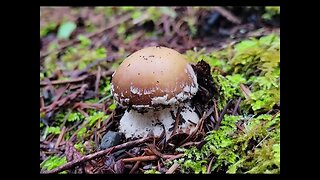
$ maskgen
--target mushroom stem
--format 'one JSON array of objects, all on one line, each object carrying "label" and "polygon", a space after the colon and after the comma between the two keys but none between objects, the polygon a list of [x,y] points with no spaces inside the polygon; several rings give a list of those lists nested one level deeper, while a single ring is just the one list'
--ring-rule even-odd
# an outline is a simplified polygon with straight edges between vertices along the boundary
[{"label": "mushroom stem", "polygon": [[[179,106],[172,106],[163,109],[157,110],[151,109],[144,113],[141,113],[133,109],[129,111],[127,109],[120,122],[120,127],[119,125],[120,132],[124,133],[125,137],[128,138],[146,137],[150,133],[156,136],[160,136],[163,131],[164,126],[166,134],[166,140],[171,136],[175,124],[176,116]],[[178,133],[180,129],[184,132],[192,132],[199,120],[199,116],[191,106],[190,103],[186,103],[182,105],[181,104],[180,121],[177,128]]]}]

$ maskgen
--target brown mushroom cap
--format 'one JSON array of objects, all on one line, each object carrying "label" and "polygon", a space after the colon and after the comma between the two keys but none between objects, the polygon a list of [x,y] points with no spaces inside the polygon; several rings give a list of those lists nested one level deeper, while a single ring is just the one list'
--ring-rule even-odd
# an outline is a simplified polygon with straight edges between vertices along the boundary
[{"label": "brown mushroom cap", "polygon": [[197,93],[198,86],[196,76],[191,66],[185,58],[178,52],[169,48],[156,46],[158,47],[148,47],[135,52],[124,60],[113,75],[112,82],[112,93],[117,101],[123,106],[140,107],[151,107],[159,105],[173,105],[190,98]]}]

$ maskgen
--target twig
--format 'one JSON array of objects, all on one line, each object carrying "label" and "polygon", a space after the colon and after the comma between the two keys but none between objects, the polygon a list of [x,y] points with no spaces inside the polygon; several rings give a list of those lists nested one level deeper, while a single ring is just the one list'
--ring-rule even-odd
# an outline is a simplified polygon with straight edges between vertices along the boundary
[{"label": "twig", "polygon": [[[120,18],[110,23],[110,24],[96,32],[92,33],[85,37],[89,38],[87,39],[93,38],[93,37],[103,33],[108,30],[119,24],[120,24],[130,19],[131,18],[131,14],[126,14],[128,15],[123,16]],[[74,39],[74,40],[67,43],[61,46],[56,50],[47,52],[41,55],[40,54],[40,59],[42,59],[50,54],[59,52],[68,47],[76,44],[80,42],[80,40],[78,39]]]},{"label": "twig", "polygon": [[242,84],[240,84],[240,89],[243,94],[247,100],[248,98],[249,100],[251,92],[249,88]]},{"label": "twig", "polygon": [[268,133],[267,136],[266,136],[254,147],[257,148],[268,136],[269,138],[270,133]]},{"label": "twig", "polygon": [[113,151],[117,151],[121,149],[133,147],[142,143],[144,143],[152,139],[154,137],[147,137],[149,138],[144,138],[128,142],[112,147],[92,154],[87,155],[75,160],[69,162],[61,166],[56,168],[49,171],[45,171],[42,173],[47,174],[49,174],[58,173],[65,170],[72,168],[80,164],[81,163],[83,163],[92,159],[100,157],[110,153]]},{"label": "twig", "polygon": [[179,147],[183,147],[197,145],[201,143],[202,142],[188,142],[183,144]]},{"label": "twig", "polygon": [[129,173],[130,174],[134,174],[134,173],[139,167],[141,163],[141,161],[137,161],[132,168]]},{"label": "twig", "polygon": [[[159,172],[161,170],[160,161],[159,159],[157,162],[157,168]],[[162,162],[163,162],[163,161],[162,160]]]},{"label": "twig", "polygon": [[57,146],[59,146],[62,139],[65,133],[66,129],[66,128],[64,125],[63,127],[60,134],[59,135],[59,136],[54,147],[55,149],[59,147]]},{"label": "twig", "polygon": [[96,74],[97,78],[96,76],[95,89],[95,94],[97,98],[99,94],[99,84],[101,76],[101,68],[99,65],[98,67],[97,76]]},{"label": "twig", "polygon": [[51,103],[53,104],[57,103],[60,99],[65,91],[69,88],[69,85],[67,85],[67,86],[59,88],[56,92],[57,93],[53,102]]},{"label": "twig", "polygon": [[[155,155],[151,155],[149,156],[141,156],[129,158],[122,159],[123,162],[129,162],[144,161],[151,161],[159,159],[160,157]],[[163,155],[162,158],[164,159],[168,159],[174,157],[171,155]]]},{"label": "twig", "polygon": [[[208,111],[207,116],[209,117],[208,121],[210,122],[211,128],[214,128],[214,124],[213,124],[215,121],[212,115],[210,114],[212,114],[214,110],[214,106],[212,106]],[[208,126],[207,127],[209,130]],[[206,123],[205,125],[207,125]]]},{"label": "twig", "polygon": [[152,156],[140,156],[131,158],[127,158],[121,160],[124,162],[129,162],[144,161],[148,161],[157,160],[159,157],[155,155],[150,155]]},{"label": "twig", "polygon": [[72,142],[76,136],[79,131],[87,125],[87,124],[91,121],[88,120],[84,121],[82,125],[77,129],[69,139],[70,142]]},{"label": "twig", "polygon": [[179,164],[175,162],[168,170],[165,174],[172,174],[179,166]]},{"label": "twig", "polygon": [[236,113],[241,101],[241,97],[239,97],[233,110],[232,115],[236,115],[234,114]]},{"label": "twig", "polygon": [[224,108],[220,115],[216,125],[214,129],[215,130],[217,130],[219,127],[224,116],[227,111],[227,110],[231,104],[232,100],[229,100],[227,104]]},{"label": "twig", "polygon": [[218,110],[215,98],[213,101],[214,105],[214,114],[215,112],[214,116],[216,116],[214,118],[216,122],[217,123],[218,123],[219,115],[218,114]]},{"label": "twig", "polygon": [[195,128],[195,130],[190,134],[188,134],[190,135],[179,143],[181,144],[185,144],[183,143],[187,142],[197,134],[199,130],[200,129],[202,128],[204,120],[208,117],[207,112],[208,111],[205,111],[199,121]]},{"label": "twig", "polygon": [[[137,161],[130,171],[129,174],[133,174],[139,167],[141,163],[141,161]],[[145,151],[142,155],[143,157],[145,155]]]},{"label": "twig", "polygon": [[77,102],[77,104],[76,102],[72,108],[75,109],[81,109],[79,110],[84,109],[95,109],[99,110],[97,109],[102,109],[104,108],[104,104],[92,103]]},{"label": "twig", "polygon": [[171,161],[175,159],[177,159],[182,157],[185,155],[182,153],[181,154],[173,155],[169,158],[165,160],[167,161],[165,162]]},{"label": "twig", "polygon": [[153,153],[154,154],[160,157],[163,157],[163,154],[159,151],[157,150],[155,145],[153,144],[147,144],[148,147]]},{"label": "twig", "polygon": [[78,78],[67,80],[58,80],[47,82],[44,81],[40,82],[40,86],[46,86],[50,84],[55,85],[60,84],[73,83],[85,80],[88,76],[89,75],[85,75],[83,76],[82,76]]},{"label": "twig", "polygon": [[101,131],[103,127],[108,125],[110,123],[110,119],[112,119],[115,113],[114,110],[108,117],[106,120],[105,119],[100,128],[97,128],[97,132],[101,133],[101,132],[105,131],[104,130],[100,132],[100,129]]},{"label": "twig", "polygon": [[66,122],[69,117],[71,113],[71,109],[69,109],[67,114],[66,115],[63,120],[63,122],[60,127],[61,129],[65,126]]},{"label": "twig", "polygon": [[216,156],[213,156],[210,161],[207,169],[207,173],[208,175],[211,171],[212,164],[215,157]]}]

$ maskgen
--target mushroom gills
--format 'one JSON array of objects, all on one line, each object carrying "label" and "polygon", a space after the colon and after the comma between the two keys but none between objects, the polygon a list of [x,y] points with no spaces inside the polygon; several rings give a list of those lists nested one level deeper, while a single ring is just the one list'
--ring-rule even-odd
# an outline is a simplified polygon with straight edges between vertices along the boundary
[{"label": "mushroom gills", "polygon": [[[141,113],[133,109],[129,111],[127,109],[120,121],[119,131],[123,133],[126,138],[140,138],[148,136],[150,133],[157,137],[159,137],[163,131],[164,126],[166,134],[166,140],[170,137],[174,128],[175,122],[176,121],[175,116],[177,115],[178,107],[173,105],[172,107],[159,110],[150,109],[149,112]],[[180,117],[180,121],[176,131],[180,131],[188,133],[193,132],[199,120],[199,117],[194,108],[191,107],[190,103],[187,103],[181,106]],[[171,112],[173,112],[174,117],[173,118]]]}]

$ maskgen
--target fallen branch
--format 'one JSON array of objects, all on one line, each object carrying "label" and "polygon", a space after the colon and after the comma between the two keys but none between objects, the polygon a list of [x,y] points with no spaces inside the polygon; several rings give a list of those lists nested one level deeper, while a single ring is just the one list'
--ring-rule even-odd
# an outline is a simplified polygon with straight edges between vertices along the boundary
[{"label": "fallen branch", "polygon": [[152,137],[147,137],[149,138],[145,138],[132,141],[121,144],[95,153],[84,156],[80,158],[67,163],[61,166],[56,168],[49,171],[44,171],[43,174],[51,174],[58,173],[65,170],[72,168],[80,164],[90,160],[96,158],[106,155],[112,152],[113,151],[117,151],[121,149],[133,147],[146,142],[154,138]]}]

